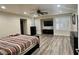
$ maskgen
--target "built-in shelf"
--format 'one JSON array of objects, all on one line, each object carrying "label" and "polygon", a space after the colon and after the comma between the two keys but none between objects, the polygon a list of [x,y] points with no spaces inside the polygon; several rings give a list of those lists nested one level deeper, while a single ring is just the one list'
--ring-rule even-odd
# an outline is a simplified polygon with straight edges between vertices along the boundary
[{"label": "built-in shelf", "polygon": [[53,29],[42,29],[42,33],[45,34],[53,34]]},{"label": "built-in shelf", "polygon": [[53,34],[53,18],[50,18],[46,19],[42,19],[41,24],[42,22],[42,29],[41,27],[42,31],[42,34]]}]

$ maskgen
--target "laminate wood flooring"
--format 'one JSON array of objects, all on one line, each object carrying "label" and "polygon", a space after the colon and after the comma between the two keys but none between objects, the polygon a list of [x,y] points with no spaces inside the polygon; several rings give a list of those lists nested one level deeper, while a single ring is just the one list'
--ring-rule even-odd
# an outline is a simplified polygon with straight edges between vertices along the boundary
[{"label": "laminate wood flooring", "polygon": [[71,47],[70,41],[70,37],[66,36],[60,36],[46,35],[40,35],[40,48],[35,51],[32,55],[73,55],[73,51]]}]

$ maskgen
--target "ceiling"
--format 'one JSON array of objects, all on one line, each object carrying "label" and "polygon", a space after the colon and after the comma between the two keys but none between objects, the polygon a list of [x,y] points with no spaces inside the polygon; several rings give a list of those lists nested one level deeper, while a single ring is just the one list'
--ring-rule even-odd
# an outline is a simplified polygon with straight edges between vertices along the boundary
[{"label": "ceiling", "polygon": [[[61,7],[57,7],[58,4],[2,4],[4,5],[0,4],[0,11],[6,12],[13,13],[21,15],[27,15],[36,14],[36,10],[39,9],[42,11],[44,11],[48,12],[49,15],[53,15],[56,14],[54,15],[58,14],[69,13],[73,13],[71,12],[77,11],[77,4],[61,4],[60,3]],[[7,9],[2,9],[1,6],[5,6],[6,8]],[[26,14],[23,13],[26,12]]]}]

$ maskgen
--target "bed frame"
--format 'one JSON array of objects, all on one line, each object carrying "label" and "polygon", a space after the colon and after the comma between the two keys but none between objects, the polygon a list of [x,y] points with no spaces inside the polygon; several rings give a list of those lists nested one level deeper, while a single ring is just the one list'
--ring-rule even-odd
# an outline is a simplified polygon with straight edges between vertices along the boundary
[{"label": "bed frame", "polygon": [[35,46],[26,53],[23,55],[31,55],[38,47],[39,49],[39,44],[36,44]]},{"label": "bed frame", "polygon": [[[21,53],[17,55],[31,55],[38,47],[39,49],[39,43],[35,44],[32,45],[24,51]],[[35,36],[38,37],[39,40],[39,36]]]}]

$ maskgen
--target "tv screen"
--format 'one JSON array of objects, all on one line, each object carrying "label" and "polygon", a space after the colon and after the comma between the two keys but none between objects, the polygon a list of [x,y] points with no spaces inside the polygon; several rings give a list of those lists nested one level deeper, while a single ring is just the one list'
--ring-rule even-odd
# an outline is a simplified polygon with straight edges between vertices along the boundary
[{"label": "tv screen", "polygon": [[44,26],[53,26],[53,21],[44,21]]}]

